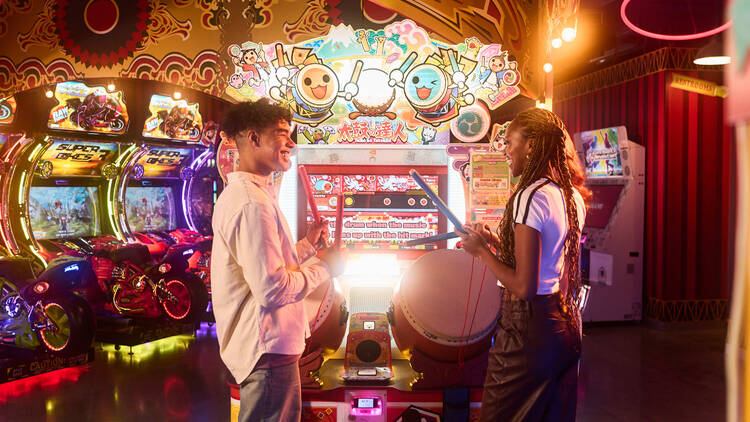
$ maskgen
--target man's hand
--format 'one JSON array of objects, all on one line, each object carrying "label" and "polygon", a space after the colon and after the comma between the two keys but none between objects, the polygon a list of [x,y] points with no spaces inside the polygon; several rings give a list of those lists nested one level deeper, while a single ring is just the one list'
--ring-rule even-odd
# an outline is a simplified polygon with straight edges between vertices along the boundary
[{"label": "man's hand", "polygon": [[330,273],[333,278],[343,273],[346,265],[347,254],[345,249],[332,247],[323,250],[319,255],[320,259],[327,264]]},{"label": "man's hand", "polygon": [[312,223],[308,225],[307,232],[305,236],[308,241],[317,249],[323,249],[328,247],[328,241],[330,233],[327,220],[321,220],[321,221]]}]

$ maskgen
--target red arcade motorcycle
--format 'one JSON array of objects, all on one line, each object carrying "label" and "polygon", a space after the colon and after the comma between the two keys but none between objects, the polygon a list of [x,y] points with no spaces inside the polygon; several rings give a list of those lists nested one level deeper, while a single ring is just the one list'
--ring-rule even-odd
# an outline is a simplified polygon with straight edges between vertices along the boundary
[{"label": "red arcade motorcycle", "polygon": [[[68,251],[65,258],[70,265],[75,265],[80,279],[79,289],[82,296],[86,297],[96,310],[104,310],[128,316],[150,318],[165,316],[173,321],[196,322],[207,307],[208,295],[203,283],[194,275],[187,271],[188,267],[187,257],[178,253],[168,254],[158,261],[154,261],[145,246],[136,244],[125,244],[112,237],[101,237],[89,240],[79,239],[70,239],[56,242],[40,241],[46,249],[51,249],[59,244],[58,248]],[[94,288],[104,293],[104,300],[97,300]]]}]

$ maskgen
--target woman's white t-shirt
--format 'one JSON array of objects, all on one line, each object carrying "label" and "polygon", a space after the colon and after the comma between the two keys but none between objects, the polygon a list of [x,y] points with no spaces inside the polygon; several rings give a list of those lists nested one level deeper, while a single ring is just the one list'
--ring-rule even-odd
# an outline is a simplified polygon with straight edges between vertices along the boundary
[{"label": "woman's white t-shirt", "polygon": [[[538,288],[537,295],[553,294],[559,290],[559,282],[563,269],[565,240],[568,230],[568,226],[564,192],[558,185],[545,177],[536,181],[518,193],[515,197],[513,205],[513,216],[515,224],[524,224],[540,232],[542,246]],[[582,197],[578,191],[574,189],[574,197],[577,209],[579,229],[583,230],[586,214],[585,204]]]}]

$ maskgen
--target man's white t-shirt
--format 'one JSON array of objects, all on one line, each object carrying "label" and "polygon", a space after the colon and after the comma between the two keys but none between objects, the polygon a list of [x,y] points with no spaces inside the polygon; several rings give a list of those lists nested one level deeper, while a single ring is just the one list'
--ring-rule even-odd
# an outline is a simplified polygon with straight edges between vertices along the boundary
[{"label": "man's white t-shirt", "polygon": [[[515,224],[524,224],[540,232],[542,246],[538,288],[537,295],[545,295],[555,293],[560,289],[559,282],[563,271],[565,239],[568,231],[568,225],[564,192],[558,185],[546,178],[541,178],[536,181],[518,193],[515,197],[513,205],[513,216]],[[579,229],[583,229],[586,216],[586,208],[582,197],[578,191],[574,189],[574,198],[577,209]]]}]

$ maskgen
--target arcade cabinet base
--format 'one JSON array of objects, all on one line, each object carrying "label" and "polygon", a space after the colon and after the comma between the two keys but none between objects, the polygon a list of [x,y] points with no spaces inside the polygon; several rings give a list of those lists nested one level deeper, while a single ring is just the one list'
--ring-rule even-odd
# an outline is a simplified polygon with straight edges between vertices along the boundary
[{"label": "arcade cabinet base", "polygon": [[[345,383],[341,376],[344,372],[344,359],[329,359],[320,367],[319,374],[322,388],[318,390],[303,389],[302,394],[302,422],[314,421],[347,422],[355,421],[382,422],[408,421],[413,419],[409,415],[419,415],[421,420],[438,422],[445,417],[444,403],[449,402],[446,397],[447,384],[437,388],[416,390],[411,388],[421,375],[413,371],[408,360],[396,359],[392,360],[394,376],[390,383],[384,384],[374,383],[370,385]],[[463,406],[468,417],[467,421],[479,421],[482,392],[482,388],[469,388],[466,402],[457,405]],[[457,406],[453,403],[449,407]]]},{"label": "arcade cabinet base", "polygon": [[184,323],[174,322],[162,319],[146,320],[137,319],[121,316],[98,316],[97,323],[96,341],[103,343],[114,344],[116,349],[120,346],[133,346],[181,334],[188,334],[196,331],[199,327],[199,323]]},{"label": "arcade cabinet base", "polygon": [[53,355],[49,353],[17,348],[8,346],[0,346],[0,384],[57,370],[72,367],[86,365],[94,360],[94,349],[90,348],[87,352],[71,356],[61,357]]}]

